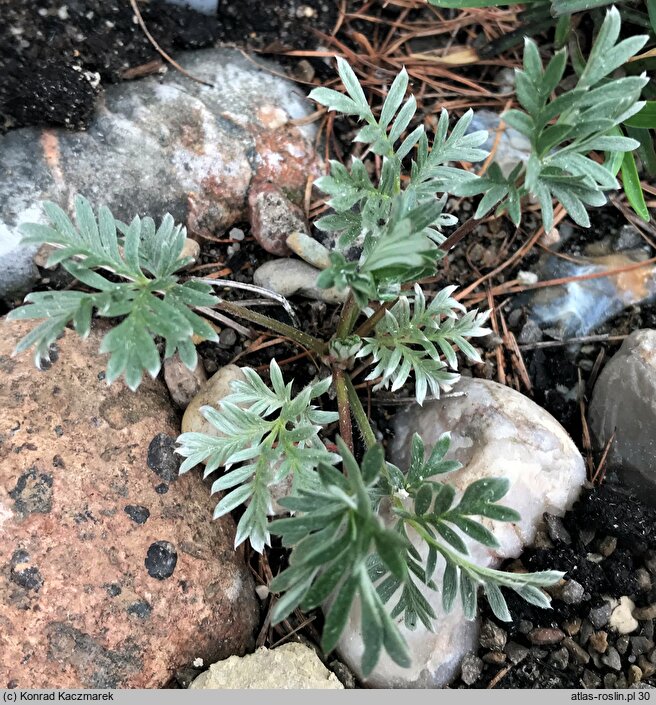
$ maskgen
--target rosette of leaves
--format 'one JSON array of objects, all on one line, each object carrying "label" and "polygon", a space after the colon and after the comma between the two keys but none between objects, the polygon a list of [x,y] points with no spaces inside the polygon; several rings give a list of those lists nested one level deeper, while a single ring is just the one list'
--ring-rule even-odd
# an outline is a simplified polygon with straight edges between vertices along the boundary
[{"label": "rosette of leaves", "polygon": [[192,260],[181,257],[186,231],[167,214],[158,228],[151,218],[134,218],[128,226],[115,219],[107,207],[100,207],[97,219],[87,200],[78,195],[75,200],[76,227],[58,205],[45,201],[44,209],[50,224],[26,224],[21,227],[24,244],[50,245],[54,248],[47,261],[47,268],[59,264],[86,289],[33,292],[26,297],[27,304],[10,312],[9,320],[45,319],[19,342],[16,353],[34,346],[36,364],[49,357],[49,348],[70,322],[81,337],[89,336],[93,312],[103,318],[122,318],[120,322],[105,335],[100,346],[100,353],[110,353],[105,375],[109,384],[123,374],[127,384],[133,391],[139,386],[144,370],[154,379],[161,369],[161,358],[156,339],[164,340],[164,354],[167,358],[178,352],[183,363],[190,369],[196,368],[197,356],[191,337],[197,335],[211,341],[218,339],[215,330],[192,309],[218,303],[209,285],[196,281],[180,283],[176,274]]},{"label": "rosette of leaves", "polygon": [[374,336],[365,338],[356,358],[372,356],[374,367],[366,379],[371,380],[380,378],[374,389],[389,388],[393,391],[400,389],[412,373],[414,377],[416,401],[422,405],[429,389],[435,397],[439,397],[441,389],[447,391],[459,380],[459,375],[449,371],[458,369],[456,349],[460,350],[466,357],[475,362],[481,362],[480,355],[467,339],[486,335],[491,331],[483,326],[489,317],[489,313],[480,313],[475,310],[469,312],[451,296],[457,287],[451,286],[443,289],[427,304],[421,287],[416,283],[413,296],[401,295],[397,303],[388,311],[374,329]]},{"label": "rosette of leaves", "polygon": [[273,359],[270,364],[271,389],[253,369],[242,368],[246,379],[231,382],[231,394],[222,400],[218,409],[208,406],[201,407],[201,413],[218,430],[216,436],[192,432],[179,435],[177,452],[185,458],[179,473],[185,473],[200,463],[205,463],[204,479],[222,466],[228,471],[212,483],[212,494],[230,490],[216,505],[214,519],[219,518],[243,504],[248,505],[237,526],[235,547],[248,539],[255,550],[261,553],[270,542],[268,515],[273,514],[271,487],[282,483],[288,476],[292,476],[291,492],[295,492],[304,487],[311,487],[317,482],[316,469],[320,463],[334,463],[339,457],[326,449],[318,434],[322,428],[338,419],[338,413],[318,409],[311,402],[326,393],[332,381],[330,377],[307,386],[295,397],[292,392],[292,382],[285,384],[278,363]]},{"label": "rosette of leaves", "polygon": [[531,140],[531,154],[526,165],[519,163],[507,178],[494,163],[485,176],[458,183],[454,189],[460,197],[484,193],[475,214],[478,219],[495,209],[497,213],[506,211],[516,225],[521,221],[521,200],[529,194],[540,203],[544,228],[548,232],[553,226],[553,199],[559,202],[578,225],[590,227],[587,206],[602,206],[606,201],[605,191],[620,188],[612,167],[600,164],[589,156],[593,151],[625,154],[639,147],[639,142],[618,132],[619,126],[640,112],[646,104],[639,99],[642,89],[648,82],[646,75],[613,78],[611,74],[638,53],[648,39],[643,34],[618,41],[621,25],[620,13],[613,7],[608,11],[586,62],[580,56],[574,65],[579,79],[573,88],[554,94],[559,87],[567,64],[568,51],[561,48],[544,67],[536,44],[530,38],[525,41],[523,70],[516,70],[516,93],[523,110],[509,110],[502,115],[504,122]]},{"label": "rosette of leaves", "polygon": [[[531,574],[513,574],[482,567],[469,560],[462,534],[487,546],[497,547],[495,536],[475,516],[502,521],[518,521],[519,514],[497,503],[508,491],[508,481],[488,479],[471,483],[457,502],[455,488],[438,478],[461,467],[458,463],[444,459],[450,443],[447,434],[440,439],[427,460],[424,456],[424,447],[418,435],[413,439],[412,460],[406,476],[385,462],[382,448],[378,444],[367,451],[360,466],[340,438],[337,442],[345,473],[323,464],[319,466],[320,487],[302,491],[280,503],[296,515],[272,522],[271,528],[291,550],[288,568],[271,582],[272,591],[284,593],[273,608],[272,621],[277,624],[298,607],[306,611],[322,606],[327,609],[321,645],[326,654],[336,647],[357,602],[360,608],[360,626],[364,647],[361,667],[365,676],[373,670],[383,650],[402,667],[410,664],[407,645],[396,623],[400,614],[407,629],[415,629],[419,620],[426,629],[433,630],[436,615],[425,595],[441,589],[443,608],[447,613],[460,598],[467,619],[475,619],[478,587],[482,586],[495,613],[501,620],[511,619],[501,587],[510,588],[532,603],[548,608],[550,599],[540,588],[557,582],[564,574],[553,570]],[[425,561],[408,537],[407,529],[411,528],[428,544],[428,557]],[[387,502],[395,519],[392,529],[385,525],[376,506]],[[442,563],[440,587],[433,581],[440,559]],[[386,607],[394,596],[397,601],[393,608]]]}]

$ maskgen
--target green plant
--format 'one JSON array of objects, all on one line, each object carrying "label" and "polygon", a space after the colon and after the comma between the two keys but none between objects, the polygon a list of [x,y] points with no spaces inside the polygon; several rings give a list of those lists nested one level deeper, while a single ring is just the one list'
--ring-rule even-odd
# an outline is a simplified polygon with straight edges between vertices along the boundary
[{"label": "green plant", "polygon": [[[299,605],[305,609],[327,606],[324,649],[334,648],[358,598],[362,609],[365,673],[372,669],[384,648],[399,664],[408,664],[407,648],[393,618],[403,613],[406,626],[433,628],[434,612],[421,589],[440,589],[445,610],[459,598],[469,619],[476,613],[477,587],[482,586],[495,613],[502,619],[510,618],[501,588],[507,587],[533,603],[548,606],[549,600],[539,588],[559,580],[561,572],[515,575],[478,566],[469,556],[465,538],[495,547],[495,537],[477,517],[516,522],[519,515],[498,503],[509,489],[504,479],[471,482],[459,499],[447,476],[461,466],[446,458],[450,437],[444,435],[427,458],[420,438],[414,437],[410,467],[400,469],[386,461],[353,383],[354,366],[365,363],[378,387],[402,388],[414,378],[414,394],[419,404],[457,383],[459,358],[481,359],[468,339],[486,334],[486,313],[468,312],[454,298],[452,286],[427,299],[417,280],[434,275],[447,247],[441,229],[455,220],[444,213],[446,194],[472,181],[472,175],[450,163],[483,159],[484,133],[465,134],[472,116],[468,112],[448,132],[448,115],[443,111],[431,143],[420,125],[404,136],[415,113],[414,98],[404,99],[409,79],[403,71],[393,83],[379,118],[373,115],[351,68],[341,59],[337,65],[348,95],[324,89],[313,91],[313,99],[366,122],[356,137],[382,159],[380,180],[371,179],[363,161],[355,160],[350,169],[333,162],[330,175],[320,181],[335,212],[319,221],[319,228],[337,233],[338,243],[320,284],[351,289],[332,337],[326,341],[233,302],[213,297],[207,285],[195,280],[177,281],[184,233],[168,217],[158,231],[148,218],[124,227],[102,208],[97,223],[86,201],[77,199],[77,230],[54,205],[46,206],[54,227],[32,226],[26,229],[31,242],[46,242],[61,248],[52,256],[85,286],[100,292],[55,292],[35,298],[13,313],[14,318],[50,317],[20,344],[21,349],[37,342],[40,356],[69,321],[81,333],[88,333],[92,307],[102,316],[126,317],[106,336],[103,348],[113,351],[111,380],[124,370],[129,384],[137,387],[143,368],[154,375],[160,366],[155,336],[165,338],[165,356],[178,349],[191,366],[191,332],[210,340],[214,334],[204,317],[212,306],[293,339],[314,354],[326,373],[296,393],[274,360],[269,367],[269,386],[255,371],[247,369],[218,408],[204,407],[201,412],[217,432],[213,434],[186,433],[178,439],[183,473],[205,461],[206,478],[222,467],[226,471],[213,484],[212,493],[228,491],[217,503],[215,517],[245,505],[237,530],[236,545],[248,539],[255,550],[263,551],[275,532],[290,549],[289,567],[276,578],[271,589],[284,593],[277,602],[273,620],[280,621]],[[294,514],[291,518],[268,521],[281,487],[291,480],[291,495],[279,503]],[[347,259],[348,246],[357,240],[363,250],[357,262]],[[337,411],[322,410],[330,388],[335,390]],[[426,545],[426,560],[409,539],[412,532]],[[123,365],[117,338],[130,348]],[[79,324],[81,301],[86,301],[86,324]],[[100,276],[95,269],[110,270],[111,280]],[[60,313],[69,298],[78,303]],[[441,570],[441,586],[434,582]]]},{"label": "green plant", "polygon": [[[219,338],[205,319],[193,312],[194,307],[215,305],[218,301],[207,284],[192,280],[180,283],[177,274],[191,259],[181,257],[185,238],[184,228],[175,225],[172,216],[166,215],[158,229],[152,219],[135,217],[128,226],[116,220],[106,207],[101,207],[97,219],[87,200],[79,195],[75,200],[76,228],[61,207],[47,201],[43,206],[51,225],[27,224],[22,227],[24,244],[48,244],[54,248],[47,261],[47,267],[59,264],[79,282],[93,290],[89,293],[75,290],[32,292],[25,298],[29,305],[12,310],[7,318],[12,320],[45,319],[18,343],[16,353],[34,346],[36,364],[49,357],[49,348],[70,322],[83,339],[89,334],[93,311],[100,317],[123,319],[103,338],[100,351],[110,353],[106,374],[109,384],[122,375],[133,392],[139,386],[144,370],[156,378],[161,366],[161,357],[154,340],[158,336],[165,342],[165,356],[170,357],[177,351],[188,369],[196,368],[197,356],[191,335],[199,335],[212,342]],[[95,270],[108,271],[113,278],[109,279]]]},{"label": "green plant", "polygon": [[[637,56],[642,47],[656,44],[656,0],[647,0],[644,12],[629,2],[610,8],[601,22],[587,61],[583,57],[572,24],[572,15],[611,4],[611,0],[533,0],[528,4],[534,33],[525,28],[512,37],[525,40],[524,70],[516,72],[516,96],[524,111],[510,110],[502,116],[505,122],[531,140],[531,159],[526,169],[518,165],[517,171],[505,177],[494,164],[478,187],[485,196],[478,209],[479,217],[499,203],[498,210],[506,210],[515,223],[519,223],[521,198],[528,194],[540,202],[545,228],[549,231],[552,217],[551,200],[555,197],[577,223],[589,227],[585,206],[605,203],[603,192],[621,187],[615,177],[621,171],[622,187],[633,210],[646,222],[650,219],[632,150],[636,150],[649,176],[656,174],[656,157],[653,132],[656,128],[656,100],[640,101],[640,93],[650,83],[646,75],[637,73],[653,56],[653,50]],[[557,22],[554,44],[562,48],[571,36],[572,66],[579,79],[574,87],[551,99],[561,82],[568,60],[568,50],[561,48],[544,69],[536,44],[525,36],[546,30],[547,25]],[[516,4],[493,0],[429,0],[433,5],[457,9]],[[619,42],[622,14],[628,22],[649,34],[631,35]],[[593,150],[607,153],[606,163],[602,166],[588,158]],[[471,184],[460,191],[461,195],[474,195],[478,186]],[[629,75],[612,79],[614,72],[621,68]],[[507,48],[509,37],[504,37],[498,48]],[[648,94],[654,98],[653,86]]]}]

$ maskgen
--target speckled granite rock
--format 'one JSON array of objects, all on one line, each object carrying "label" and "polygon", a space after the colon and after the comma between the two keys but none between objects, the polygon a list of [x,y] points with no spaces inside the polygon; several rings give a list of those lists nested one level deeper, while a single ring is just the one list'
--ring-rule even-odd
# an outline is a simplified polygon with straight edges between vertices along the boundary
[{"label": "speckled granite rock", "polygon": [[263,646],[253,653],[242,657],[234,656],[211,665],[209,670],[200,675],[189,687],[196,689],[343,689],[342,685],[335,675],[326,668],[312,649],[302,644],[293,642],[285,644],[270,650]]},{"label": "speckled granite rock", "polygon": [[258,610],[253,583],[240,554],[233,551],[234,525],[229,518],[211,521],[214,501],[196,473],[178,478],[174,441],[179,429],[164,386],[147,379],[135,395],[118,382],[108,387],[102,377],[104,358],[96,355],[101,335],[96,330],[85,343],[68,329],[57,344],[50,369],[37,371],[29,354],[10,358],[15,342],[27,332],[29,324],[0,320],[0,521],[2,536],[0,551],[0,688],[164,687],[177,669],[200,657],[209,662],[251,649],[254,629],[258,622]]},{"label": "speckled granite rock", "polygon": [[[527,397],[507,387],[486,380],[462,378],[454,390],[462,395],[410,407],[396,416],[393,422],[394,438],[390,446],[389,459],[402,469],[408,467],[411,437],[416,432],[422,436],[428,454],[442,433],[451,430],[452,442],[448,457],[460,461],[464,467],[448,477],[459,491],[473,481],[487,477],[508,477],[512,488],[501,502],[520,511],[522,520],[516,524],[499,523],[486,519],[481,521],[498,539],[501,547],[492,551],[462,535],[472,558],[481,565],[496,566],[502,559],[519,556],[524,546],[532,542],[544,512],[560,515],[573,504],[585,479],[584,462],[574,443],[557,421]],[[463,657],[477,648],[478,623],[465,621],[459,603],[448,616],[443,613],[441,593],[427,589],[423,592],[437,615],[434,634],[419,626],[412,632],[402,624],[402,618],[396,619],[410,646],[413,663],[411,669],[400,669],[385,655],[366,682],[375,687],[442,687],[458,675]],[[359,630],[359,615],[357,609],[351,615],[347,629],[339,644],[339,652],[344,662],[357,672],[362,652],[362,642]],[[444,563],[440,558],[434,578],[436,584],[441,585]],[[423,556],[427,554],[425,543],[416,537],[416,547]]]},{"label": "speckled granite rock", "polygon": [[620,349],[604,368],[595,385],[589,409],[589,418],[593,441],[598,449],[602,449],[615,431],[615,438],[608,457],[609,466],[617,469],[620,479],[636,491],[645,500],[656,506],[656,331],[646,329],[633,332],[623,343]]},{"label": "speckled granite rock", "polygon": [[107,204],[120,219],[131,219],[136,213],[152,215],[156,220],[167,212],[186,224],[192,237],[221,230],[247,216],[250,182],[272,182],[290,199],[300,204],[309,175],[319,175],[319,162],[314,149],[314,125],[295,126],[290,121],[307,116],[312,108],[296,85],[258,68],[233,49],[212,49],[183,54],[176,58],[187,71],[214,84],[213,89],[190,80],[177,71],[108,87],[90,128],[84,132],[22,128],[0,136],[0,202],[0,262],[4,262],[4,249],[11,261],[20,263],[21,280],[0,284],[0,298],[9,298],[29,286],[34,274],[29,260],[14,242],[19,222],[35,221],[34,208],[45,198],[70,207],[74,193],[84,194],[93,204]]}]

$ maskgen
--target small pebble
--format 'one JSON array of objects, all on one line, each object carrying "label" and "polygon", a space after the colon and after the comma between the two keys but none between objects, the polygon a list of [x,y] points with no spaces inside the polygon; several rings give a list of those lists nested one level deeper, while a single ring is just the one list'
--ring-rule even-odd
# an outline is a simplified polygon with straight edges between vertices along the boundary
[{"label": "small pebble", "polygon": [[505,652],[509,659],[513,664],[517,664],[523,661],[529,655],[529,649],[513,641],[509,641],[505,647]]},{"label": "small pebble", "polygon": [[575,580],[568,580],[560,591],[559,598],[567,604],[578,604],[582,601],[585,591],[582,585]]},{"label": "small pebble", "polygon": [[643,568],[639,568],[636,572],[636,576],[639,592],[647,592],[651,589],[652,585],[652,581],[649,572]]},{"label": "small pebble", "polygon": [[229,231],[228,235],[230,239],[238,241],[243,241],[245,237],[244,231],[239,228],[233,228]]},{"label": "small pebble", "polygon": [[643,678],[645,679],[649,678],[656,673],[656,665],[649,660],[643,655],[638,658],[637,666],[641,669],[643,674]]},{"label": "small pebble", "polygon": [[235,331],[231,328],[226,328],[221,331],[219,338],[219,347],[226,349],[227,348],[231,348],[235,344],[237,340],[237,336]]},{"label": "small pebble", "polygon": [[606,673],[603,678],[603,684],[606,689],[613,689],[617,688],[617,675],[610,673]]},{"label": "small pebble", "polygon": [[634,617],[639,620],[644,621],[656,619],[656,602],[646,607],[640,608],[636,608],[633,613]]},{"label": "small pebble", "polygon": [[590,655],[577,643],[571,638],[567,637],[562,642],[565,647],[577,662],[582,665],[586,665],[590,660]]},{"label": "small pebble", "polygon": [[637,630],[639,626],[638,622],[632,613],[635,608],[633,601],[626,596],[622,596],[618,604],[612,612],[609,622],[610,626],[616,630],[620,634],[628,634]]},{"label": "small pebble", "polygon": [[480,638],[480,643],[483,648],[495,651],[502,651],[507,641],[507,633],[495,623],[490,620],[486,620],[482,626]]},{"label": "small pebble", "polygon": [[540,646],[545,645],[557,644],[565,638],[565,634],[560,629],[554,628],[538,628],[531,631],[528,637],[532,644]]},{"label": "small pebble", "polygon": [[502,665],[506,660],[506,654],[502,652],[498,651],[490,651],[483,655],[482,660],[486,663],[493,665]]},{"label": "small pebble", "polygon": [[526,635],[533,630],[533,625],[530,621],[521,619],[519,623],[518,628],[519,632]]},{"label": "small pebble", "polygon": [[643,654],[649,653],[655,647],[654,641],[644,636],[635,636],[630,638],[632,654],[637,657]]},{"label": "small pebble", "polygon": [[536,549],[551,549],[555,547],[553,543],[546,532],[541,530],[537,530],[536,536],[534,540],[533,545]]},{"label": "small pebble", "polygon": [[592,671],[585,669],[582,675],[581,682],[584,687],[590,689],[595,689],[600,687],[602,683],[601,678],[597,674]]},{"label": "small pebble", "polygon": [[643,673],[641,668],[635,665],[631,665],[628,671],[628,685],[630,686],[635,684],[640,683],[643,677]]},{"label": "small pebble", "polygon": [[620,671],[622,666],[621,659],[620,655],[615,648],[611,646],[607,650],[606,654],[601,657],[601,661],[610,668],[617,671]]},{"label": "small pebble", "polygon": [[580,530],[579,537],[582,543],[586,546],[590,544],[594,538],[596,534],[594,529],[585,528]]},{"label": "small pebble", "polygon": [[589,643],[590,647],[599,653],[603,654],[607,652],[608,646],[608,634],[604,631],[596,632],[590,636]]},{"label": "small pebble", "polygon": [[605,602],[598,607],[592,608],[589,613],[589,619],[594,628],[599,629],[603,628],[608,622],[610,618],[612,610],[611,605],[607,602]]},{"label": "small pebble", "polygon": [[561,670],[565,670],[567,668],[569,661],[569,653],[566,647],[562,647],[554,652],[549,656],[549,661],[552,665]]},{"label": "small pebble", "polygon": [[268,586],[264,585],[259,585],[255,587],[255,591],[259,599],[263,601],[269,596],[270,592]]},{"label": "small pebble", "polygon": [[615,645],[618,651],[621,655],[625,655],[627,653],[630,641],[630,637],[623,635],[617,638]]},{"label": "small pebble", "polygon": [[467,685],[473,685],[478,679],[482,673],[484,665],[483,661],[474,654],[476,653],[470,652],[465,657],[462,662],[461,669],[461,680]]},{"label": "small pebble", "polygon": [[569,636],[573,636],[577,635],[580,631],[582,622],[580,618],[573,618],[564,623],[563,626],[566,632]]},{"label": "small pebble", "polygon": [[617,538],[612,536],[607,536],[599,543],[599,552],[602,556],[607,557],[613,554],[616,549],[617,545]]},{"label": "small pebble", "polygon": [[570,546],[572,542],[571,535],[565,527],[561,518],[549,513],[544,513],[544,518],[549,536],[554,543],[562,543]]},{"label": "small pebble", "polygon": [[594,631],[594,628],[589,620],[584,620],[582,624],[580,632],[579,643],[585,646],[589,640],[590,636]]}]

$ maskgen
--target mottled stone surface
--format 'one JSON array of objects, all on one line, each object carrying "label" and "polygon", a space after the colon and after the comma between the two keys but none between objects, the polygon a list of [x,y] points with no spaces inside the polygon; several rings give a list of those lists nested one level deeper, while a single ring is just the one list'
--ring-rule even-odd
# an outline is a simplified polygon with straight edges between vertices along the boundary
[{"label": "mottled stone surface", "polygon": [[324,289],[317,287],[316,282],[320,270],[303,261],[291,258],[282,258],[265,262],[256,269],[253,276],[254,283],[287,297],[298,294],[308,298],[332,304],[342,303],[349,297],[347,288],[341,291],[334,287]]},{"label": "mottled stone surface", "polygon": [[158,218],[168,211],[179,221],[187,224],[191,237],[218,232],[247,217],[250,184],[271,182],[293,201],[301,202],[308,177],[319,173],[319,163],[313,147],[314,125],[296,126],[290,121],[307,116],[312,109],[301,90],[292,83],[258,68],[235,50],[213,49],[179,55],[178,60],[187,71],[214,84],[212,88],[190,80],[177,71],[108,87],[88,132],[23,128],[0,136],[0,199],[3,203],[0,218],[0,258],[6,249],[25,275],[0,290],[0,297],[7,298],[30,284],[34,277],[29,259],[15,243],[18,223],[38,219],[40,200],[51,199],[68,208],[76,192],[85,195],[93,204],[107,204],[120,219],[129,221],[137,212]]},{"label": "mottled stone surface", "polygon": [[271,183],[253,184],[249,194],[249,219],[251,223],[253,236],[266,251],[279,256],[285,256],[292,253],[286,243],[287,238],[294,232],[299,230],[306,231],[308,227],[302,210],[288,199],[280,188]]},{"label": "mottled stone surface", "polygon": [[[408,466],[412,434],[416,432],[422,436],[428,453],[443,432],[451,431],[452,443],[447,457],[460,461],[464,467],[448,477],[459,493],[474,480],[506,476],[512,485],[501,503],[517,509],[523,518],[517,524],[499,523],[483,518],[482,523],[493,532],[500,544],[497,550],[488,549],[462,535],[473,559],[483,566],[497,566],[502,559],[519,556],[523,547],[533,541],[544,512],[560,515],[573,504],[585,479],[584,463],[574,443],[557,421],[527,397],[507,387],[485,380],[462,378],[454,390],[461,395],[410,407],[396,416],[393,422],[394,438],[390,447],[389,459],[403,470]],[[462,659],[468,652],[477,650],[478,623],[465,621],[459,603],[448,616],[442,610],[441,593],[425,589],[424,594],[437,614],[434,634],[419,626],[412,632],[402,624],[402,618],[396,619],[410,646],[413,662],[411,669],[398,668],[387,656],[382,658],[367,682],[376,687],[442,687],[458,675]],[[339,648],[343,660],[354,670],[358,671],[362,650],[358,610],[354,610]],[[444,563],[439,560],[434,579],[441,586]],[[426,556],[426,544],[417,537],[411,537],[420,553]]]},{"label": "mottled stone surface", "polygon": [[656,505],[656,331],[646,329],[633,332],[623,343],[620,349],[605,366],[595,385],[589,409],[589,426],[597,449],[602,449],[615,432],[615,437],[608,456],[609,466],[617,469],[620,479],[632,488],[640,492],[642,498]]},{"label": "mottled stone surface", "polygon": [[200,675],[189,687],[195,689],[342,689],[342,685],[335,675],[326,668],[312,649],[302,644],[293,642],[285,644],[270,650],[263,646],[253,653],[243,657],[233,656],[210,666],[209,670]]},{"label": "mottled stone surface", "polygon": [[178,669],[200,657],[208,662],[250,649],[259,615],[252,580],[240,553],[233,550],[234,524],[228,517],[212,522],[214,501],[196,473],[177,477],[179,460],[173,451],[178,427],[164,386],[147,379],[135,395],[118,381],[108,388],[102,374],[105,357],[96,355],[101,336],[96,330],[85,343],[68,329],[56,344],[51,367],[41,372],[34,368],[30,354],[10,358],[15,342],[27,332],[29,324],[0,320],[0,494],[0,689],[11,683],[20,688],[109,687],[163,687]]}]

